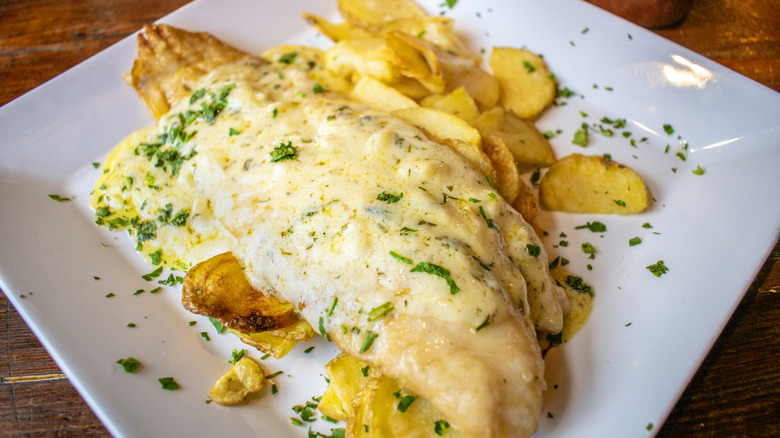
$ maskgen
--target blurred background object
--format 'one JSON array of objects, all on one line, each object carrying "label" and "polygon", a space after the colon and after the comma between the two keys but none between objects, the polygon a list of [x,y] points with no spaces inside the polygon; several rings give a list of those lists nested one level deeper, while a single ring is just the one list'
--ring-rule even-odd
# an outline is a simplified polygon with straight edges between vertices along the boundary
[{"label": "blurred background object", "polygon": [[659,28],[671,26],[680,22],[685,19],[692,4],[692,0],[587,0],[591,3],[605,10],[642,26],[649,28]]}]

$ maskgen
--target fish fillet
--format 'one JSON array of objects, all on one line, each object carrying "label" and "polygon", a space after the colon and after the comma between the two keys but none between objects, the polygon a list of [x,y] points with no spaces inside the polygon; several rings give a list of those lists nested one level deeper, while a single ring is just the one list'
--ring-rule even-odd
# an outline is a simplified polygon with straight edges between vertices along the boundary
[{"label": "fish fillet", "polygon": [[456,151],[428,140],[421,131],[394,117],[362,107],[322,88],[306,71],[276,65],[234,49],[205,34],[191,33],[163,25],[150,25],[139,36],[139,56],[132,71],[132,83],[165,131],[173,117],[197,108],[197,90],[225,97],[225,105],[214,120],[192,123],[194,153],[180,171],[195,182],[199,195],[207,199],[215,217],[236,239],[235,253],[252,287],[296,305],[302,316],[340,349],[395,379],[406,389],[428,399],[454,427],[473,437],[529,437],[536,429],[541,408],[544,368],[535,328],[556,334],[562,327],[561,292],[550,277],[544,247],[533,230]]}]

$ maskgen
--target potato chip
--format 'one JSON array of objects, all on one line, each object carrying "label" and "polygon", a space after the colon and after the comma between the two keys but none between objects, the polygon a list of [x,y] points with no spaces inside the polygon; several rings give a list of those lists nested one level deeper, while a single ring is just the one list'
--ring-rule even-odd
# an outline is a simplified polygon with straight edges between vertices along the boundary
[{"label": "potato chip", "polygon": [[386,23],[398,20],[427,16],[427,14],[414,0],[338,0],[338,7],[344,19],[351,24],[372,31],[377,31]]},{"label": "potato chip", "polygon": [[432,92],[439,93],[444,91],[445,85],[441,68],[435,52],[424,40],[399,31],[394,31],[385,34],[385,42],[399,68],[402,75],[415,79]]},{"label": "potato chip", "polygon": [[472,127],[476,127],[476,123],[479,116],[479,111],[474,100],[462,86],[446,95],[437,94],[426,97],[419,103],[423,106],[452,114],[462,119]]},{"label": "potato chip", "polygon": [[361,39],[371,37],[371,33],[362,28],[354,26],[349,23],[342,23],[334,24],[322,17],[317,15],[305,12],[301,14],[305,20],[325,36],[335,42],[347,39]]},{"label": "potato chip", "polygon": [[541,57],[527,50],[507,47],[494,47],[490,56],[489,63],[494,75],[501,85],[502,93],[501,104],[522,118],[527,119],[536,119],[553,101],[555,96],[556,82]]},{"label": "potato chip", "polygon": [[644,211],[649,204],[649,193],[646,185],[640,175],[630,168],[626,166],[601,156],[586,156],[579,154],[572,154],[557,161],[551,166],[541,180],[539,197],[542,207],[548,210],[564,211],[579,213],[632,214]]},{"label": "potato chip", "polygon": [[555,159],[553,150],[545,136],[537,130],[533,123],[522,119],[512,112],[500,107],[496,107],[481,114],[476,124],[483,135],[494,135],[500,137],[509,149],[517,162],[521,174],[542,167],[546,167],[553,163]]},{"label": "potato chip", "polygon": [[322,414],[338,420],[346,421],[352,413],[352,401],[362,389],[370,379],[379,375],[374,369],[367,364],[344,354],[340,354],[325,365],[325,371],[328,377],[329,385],[320,400],[318,408]]},{"label": "potato chip", "polygon": [[398,81],[401,77],[400,68],[395,62],[393,55],[386,47],[384,38],[375,37],[371,38],[342,40],[324,53],[324,67],[338,77],[350,79],[354,77],[369,76],[385,83],[392,83]]},{"label": "potato chip", "polygon": [[258,392],[263,388],[265,381],[265,376],[264,372],[256,362],[247,356],[245,356],[240,359],[231,367],[227,373],[220,377],[211,389],[208,394],[209,399],[219,404],[228,406],[235,405],[242,403],[248,395]]},{"label": "potato chip", "polygon": [[370,107],[376,110],[390,112],[401,109],[419,106],[416,102],[395,89],[376,80],[370,77],[366,76],[360,79],[351,91],[350,98],[352,100]]},{"label": "potato chip", "polygon": [[306,320],[302,319],[292,325],[281,329],[255,333],[241,333],[236,331],[232,331],[243,342],[254,347],[262,352],[270,354],[278,359],[283,357],[288,353],[296,346],[298,342],[304,342],[310,340],[314,334],[314,330]]}]

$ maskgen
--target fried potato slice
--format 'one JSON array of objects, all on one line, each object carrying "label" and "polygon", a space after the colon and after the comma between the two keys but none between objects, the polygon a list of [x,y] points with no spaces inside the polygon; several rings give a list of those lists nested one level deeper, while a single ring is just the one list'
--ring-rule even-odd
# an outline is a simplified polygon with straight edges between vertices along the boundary
[{"label": "fried potato slice", "polygon": [[407,77],[415,79],[433,93],[444,92],[445,84],[442,70],[435,52],[426,41],[400,31],[393,31],[385,34],[385,44],[392,54],[396,63],[399,67],[401,74]]},{"label": "fried potato slice", "polygon": [[379,375],[376,371],[367,364],[342,353],[327,363],[324,368],[328,377],[329,385],[320,400],[318,408],[321,413],[337,420],[346,421],[352,413],[352,401],[370,379]]},{"label": "fried potato slice", "polygon": [[303,12],[302,17],[311,25],[328,38],[335,42],[347,39],[353,39],[368,38],[372,35],[364,29],[353,25],[349,23],[332,23],[320,16],[311,13]]},{"label": "fried potato slice", "polygon": [[512,204],[517,197],[521,190],[520,185],[524,183],[521,181],[519,172],[513,156],[511,152],[500,137],[493,135],[483,136],[483,149],[491,161],[493,167],[496,171],[495,185],[501,195],[508,203]]},{"label": "fried potato slice", "polygon": [[272,296],[266,295],[252,287],[246,278],[239,262],[229,251],[193,266],[185,275],[182,291],[182,304],[188,311],[217,319],[230,328],[245,333],[251,333],[286,327],[298,321],[299,317],[292,305]]},{"label": "fried potato slice", "polygon": [[555,95],[556,83],[542,58],[528,50],[506,47],[494,47],[489,59],[489,63],[493,73],[501,85],[502,92],[501,105],[511,110],[521,117],[527,119],[535,119],[553,102]]},{"label": "fried potato slice", "polygon": [[427,13],[413,0],[338,0],[338,7],[344,19],[354,26],[360,27],[370,31],[378,31],[386,23],[398,20],[427,16]]},{"label": "fried potato slice", "polygon": [[479,55],[472,53],[454,31],[454,20],[440,16],[422,16],[398,20],[386,23],[380,30],[382,34],[394,31],[400,31],[410,35],[414,35],[439,47],[445,51],[460,56],[472,58],[478,62],[482,59]]},{"label": "fried potato slice", "polygon": [[393,55],[385,45],[385,38],[373,37],[371,38],[342,40],[326,51],[324,58],[325,68],[337,77],[350,78],[364,76],[369,76],[385,83],[393,83],[402,78],[399,66],[395,62]]},{"label": "fried potato slice", "polygon": [[572,154],[557,161],[551,166],[543,177],[540,184],[540,202],[542,207],[548,210],[582,213],[621,214],[632,214],[644,211],[647,207],[650,199],[648,189],[642,177],[631,168],[601,156],[586,156],[579,154]]},{"label": "fried potato slice", "polygon": [[396,381],[386,376],[371,378],[354,400],[352,409],[355,413],[347,421],[346,436],[358,438],[378,437],[389,438],[429,438],[446,437],[454,438],[466,437],[462,433],[452,427],[432,405],[424,399],[419,398],[415,395],[404,392]]},{"label": "fried potato slice", "polygon": [[419,106],[416,102],[399,91],[368,76],[364,76],[355,85],[350,95],[350,99],[363,104],[376,110],[390,112],[401,109]]},{"label": "fried potato slice", "polygon": [[500,137],[509,149],[517,162],[519,170],[523,173],[542,167],[546,167],[552,164],[555,160],[554,152],[548,141],[532,122],[524,120],[512,112],[500,107],[496,107],[481,114],[477,122],[477,127],[483,135],[494,135]]},{"label": "fried potato slice", "polygon": [[483,112],[494,107],[498,102],[500,95],[500,86],[498,80],[489,73],[477,66],[466,66],[450,63],[443,63],[442,67],[446,84],[446,91],[450,91],[462,87],[475,99]]},{"label": "fried potato slice", "polygon": [[445,95],[437,94],[431,95],[423,99],[420,103],[422,106],[446,112],[454,115],[462,119],[472,127],[477,127],[476,123],[479,116],[479,110],[475,101],[469,94],[464,87],[460,87],[450,93]]},{"label": "fried potato slice", "polygon": [[206,32],[194,33],[163,24],[144,25],[144,30],[137,35],[138,55],[126,80],[132,85],[157,120],[169,111],[171,103],[191,94],[200,78],[216,67],[247,57],[258,63],[262,61],[224,43]]},{"label": "fried potato slice", "polygon": [[482,141],[479,131],[471,127],[462,119],[452,114],[446,112],[428,108],[420,107],[410,107],[391,112],[392,114],[424,130],[428,134],[436,140],[443,142],[447,140],[458,140],[474,144],[480,146]]},{"label": "fried potato slice", "polygon": [[314,334],[314,330],[306,320],[302,319],[289,326],[282,328],[263,332],[251,333],[244,333],[233,331],[239,338],[243,342],[258,349],[261,352],[270,354],[278,359],[283,357],[288,353],[296,346],[298,342],[304,342],[310,340]]},{"label": "fried potato slice", "polygon": [[231,406],[242,403],[248,395],[259,391],[263,388],[265,381],[265,375],[263,370],[255,361],[248,357],[244,356],[233,365],[226,374],[220,377],[211,389],[208,394],[209,399],[221,405]]}]

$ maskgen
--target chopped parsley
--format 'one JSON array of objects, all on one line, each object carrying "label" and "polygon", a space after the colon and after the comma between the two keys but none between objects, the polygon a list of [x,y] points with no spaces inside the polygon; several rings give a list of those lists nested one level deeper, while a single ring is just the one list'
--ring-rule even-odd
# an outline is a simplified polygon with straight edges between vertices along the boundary
[{"label": "chopped parsley", "polygon": [[146,274],[141,277],[146,281],[150,281],[157,277],[161,275],[163,268],[162,266],[161,266],[151,272]]},{"label": "chopped parsley", "polygon": [[591,259],[592,258],[593,258],[596,252],[596,250],[591,243],[587,242],[583,242],[581,245],[582,250],[585,254],[589,254]]},{"label": "chopped parsley", "polygon": [[392,204],[397,202],[401,200],[403,197],[403,193],[399,193],[398,195],[394,195],[384,191],[378,195],[376,199],[380,201],[387,202],[388,204]]},{"label": "chopped parsley", "polygon": [[669,269],[666,265],[665,267],[663,260],[660,260],[654,264],[650,265],[646,267],[654,276],[659,277],[667,272]]},{"label": "chopped parsley", "polygon": [[61,202],[69,201],[73,198],[68,197],[64,197],[58,194],[49,194],[48,197],[56,201]]},{"label": "chopped parsley", "polygon": [[434,424],[434,432],[439,436],[443,436],[445,430],[450,427],[449,423],[445,420],[436,420]]},{"label": "chopped parsley", "polygon": [[629,241],[629,246],[634,246],[638,245],[642,243],[642,239],[637,236],[632,238]]},{"label": "chopped parsley", "polygon": [[691,172],[695,175],[702,175],[706,172],[705,171],[700,165],[697,165],[697,169],[696,169]]},{"label": "chopped parsley", "polygon": [[664,124],[663,127],[663,129],[667,135],[671,135],[675,132],[674,131],[673,127],[669,124]]},{"label": "chopped parsley", "polygon": [[489,325],[492,321],[491,315],[488,315],[485,319],[480,325],[475,328],[475,332],[478,332]]},{"label": "chopped parsley", "polygon": [[338,302],[338,298],[339,297],[335,296],[334,297],[326,315],[329,317],[332,316],[336,306]]},{"label": "chopped parsley", "polygon": [[223,333],[227,329],[223,323],[216,319],[211,317],[208,317],[209,321],[210,321],[217,331],[218,335],[219,334]]},{"label": "chopped parsley", "polygon": [[592,287],[584,281],[581,277],[572,275],[568,275],[566,279],[566,283],[569,287],[578,292],[587,294],[593,297],[593,291]]},{"label": "chopped parsley", "polygon": [[526,250],[530,256],[534,257],[538,257],[541,253],[541,247],[538,245],[532,244],[528,243],[530,244],[526,244]]},{"label": "chopped parsley", "polygon": [[313,87],[313,93],[316,94],[323,93],[329,91],[323,87],[319,83],[315,83],[315,84]]},{"label": "chopped parsley", "polygon": [[368,314],[368,321],[370,322],[378,319],[384,316],[390,312],[394,309],[394,305],[390,301],[383,304],[372,309]]},{"label": "chopped parsley", "polygon": [[295,159],[298,157],[297,151],[296,147],[292,146],[290,141],[288,141],[287,144],[282,143],[278,146],[274,147],[273,151],[269,153],[271,157],[271,162],[278,162],[286,160]]},{"label": "chopped parsley", "polygon": [[241,134],[241,131],[240,131],[236,129],[231,127],[230,129],[229,127],[229,136],[233,136]]},{"label": "chopped parsley", "polygon": [[135,373],[139,369],[141,365],[139,361],[132,357],[129,357],[125,359],[119,359],[116,363],[122,366],[125,372],[130,373]]},{"label": "chopped parsley", "polygon": [[450,288],[450,293],[454,295],[461,290],[459,288],[451,277],[450,271],[442,267],[432,263],[428,262],[420,262],[409,272],[422,272],[438,276],[442,278],[446,281]]},{"label": "chopped parsley", "polygon": [[402,413],[405,413],[406,411],[413,402],[416,401],[419,396],[415,395],[408,395],[401,397],[399,402],[397,406],[397,410]]},{"label": "chopped parsley", "polygon": [[290,65],[294,62],[299,52],[295,51],[291,51],[281,55],[277,60],[278,62]]},{"label": "chopped parsley", "polygon": [[598,221],[588,222],[583,225],[576,226],[575,229],[588,229],[595,233],[604,232],[608,231],[606,225]]},{"label": "chopped parsley", "polygon": [[587,146],[588,142],[588,134],[587,129],[580,129],[575,132],[574,137],[572,141],[573,144],[583,147]]},{"label": "chopped parsley", "polygon": [[367,351],[371,346],[378,335],[372,331],[371,330],[367,330],[365,334],[363,343],[359,351],[359,353],[363,353]]},{"label": "chopped parsley", "polygon": [[529,74],[535,71],[535,67],[528,61],[523,61],[523,64],[525,68]]},{"label": "chopped parsley", "polygon": [[494,229],[495,227],[494,221],[486,216],[483,206],[479,206],[479,210],[480,214],[486,222],[488,226],[488,228]]},{"label": "chopped parsley", "polygon": [[396,259],[405,264],[412,264],[412,260],[397,253],[393,251],[389,251],[389,255]]},{"label": "chopped parsley", "polygon": [[245,349],[241,349],[240,351],[236,349],[233,349],[231,354],[231,358],[227,361],[232,365],[234,365],[245,355],[246,351]]},{"label": "chopped parsley", "polygon": [[160,383],[163,389],[168,390],[175,390],[179,389],[179,384],[175,381],[173,377],[165,377],[163,378],[159,378],[158,380]]},{"label": "chopped parsley", "polygon": [[614,200],[615,204],[616,204],[621,207],[625,207],[626,205],[626,203],[622,200]]}]

